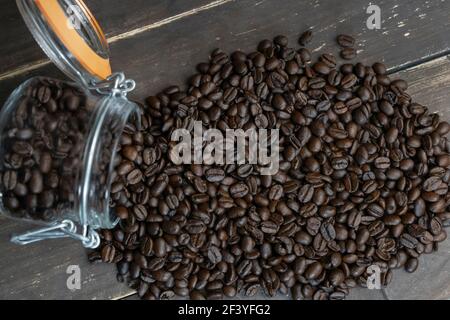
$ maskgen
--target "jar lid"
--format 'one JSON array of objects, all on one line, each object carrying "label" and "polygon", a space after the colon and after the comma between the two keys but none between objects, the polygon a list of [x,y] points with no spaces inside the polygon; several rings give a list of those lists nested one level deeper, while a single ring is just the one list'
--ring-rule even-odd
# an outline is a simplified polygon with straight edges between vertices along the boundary
[{"label": "jar lid", "polygon": [[98,81],[107,79],[112,74],[109,58],[108,45],[104,34],[93,16],[82,0],[16,0],[19,9],[26,24],[36,40],[46,54],[58,67],[62,71],[73,80],[83,84],[87,87]]}]

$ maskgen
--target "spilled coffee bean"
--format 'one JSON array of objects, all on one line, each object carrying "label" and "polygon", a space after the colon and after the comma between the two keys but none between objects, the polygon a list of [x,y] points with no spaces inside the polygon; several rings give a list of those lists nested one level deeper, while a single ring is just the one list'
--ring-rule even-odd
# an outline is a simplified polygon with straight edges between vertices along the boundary
[{"label": "spilled coffee bean", "polygon": [[[144,299],[167,299],[181,296],[193,299],[222,299],[242,294],[246,296],[288,294],[294,299],[344,299],[353,287],[366,284],[369,266],[380,267],[383,287],[389,285],[393,276],[392,270],[398,267],[413,273],[418,267],[418,256],[434,251],[447,236],[445,228],[450,222],[448,186],[450,178],[449,125],[408,96],[406,82],[388,75],[384,64],[340,63],[335,56],[323,52],[316,62],[307,48],[293,49],[283,35],[272,40],[262,40],[254,52],[236,51],[229,55],[218,49],[213,51],[209,61],[199,64],[186,89],[174,85],[148,99],[141,111],[141,128],[131,121],[122,137],[112,197],[121,222],[112,233],[108,230],[102,231],[102,246],[91,257],[117,264],[120,277]],[[169,158],[171,132],[179,128],[193,131],[193,122],[199,119],[205,127],[221,130],[257,128],[280,129],[280,170],[272,176],[260,175],[261,165],[245,163],[220,165],[193,164],[175,165]],[[29,132],[14,132],[15,149],[10,166],[1,179],[9,195],[26,193],[30,206],[35,206],[34,191],[44,192],[48,176],[44,174],[43,183],[33,170],[16,171],[14,164],[28,158],[34,147],[28,138]],[[356,57],[355,38],[341,34],[337,39],[344,60]],[[312,39],[312,31],[307,31],[298,40],[303,47]],[[9,206],[18,207],[17,196],[7,197]],[[44,91],[41,99],[48,99]]]}]

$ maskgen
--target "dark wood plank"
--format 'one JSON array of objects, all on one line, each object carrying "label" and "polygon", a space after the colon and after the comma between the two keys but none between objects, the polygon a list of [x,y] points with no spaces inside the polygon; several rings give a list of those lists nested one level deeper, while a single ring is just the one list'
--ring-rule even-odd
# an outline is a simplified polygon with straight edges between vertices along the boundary
[{"label": "dark wood plank", "polygon": [[[113,37],[125,32],[153,24],[168,18],[205,5],[216,1],[213,0],[184,0],[180,1],[172,0],[134,0],[130,1],[116,0],[85,0],[86,3],[98,20],[104,31],[107,37]],[[2,31],[0,35],[0,74],[4,73],[22,66],[28,66],[47,59],[32,37],[29,31],[23,22],[15,2],[10,0],[0,0],[0,18]]]},{"label": "dark wood plank", "polygon": [[[126,75],[136,80],[138,85],[133,96],[139,99],[157,91],[170,84],[183,84],[184,79],[194,71],[193,63],[205,60],[212,48],[219,47],[227,51],[239,48],[245,50],[254,49],[258,41],[265,37],[272,37],[281,33],[289,36],[292,43],[296,42],[299,33],[309,27],[313,27],[314,37],[310,47],[316,50],[327,50],[337,53],[335,38],[338,33],[353,33],[359,40],[359,60],[369,63],[383,59],[392,70],[447,52],[450,47],[450,20],[447,15],[450,10],[450,1],[436,1],[425,3],[419,0],[407,1],[400,0],[392,1],[385,0],[379,2],[383,18],[381,30],[368,30],[366,26],[366,3],[358,1],[285,0],[281,6],[278,0],[241,0],[227,3],[185,18],[113,43],[110,48],[114,70],[125,71]],[[0,87],[0,103],[12,88],[28,77],[29,73],[23,73],[6,82]],[[49,66],[45,66],[32,73],[47,74]]]},{"label": "dark wood plank", "polygon": [[[298,34],[309,26],[313,27],[314,38],[309,48],[339,53],[335,43],[335,38],[338,33],[352,33],[359,39],[360,61],[370,63],[383,59],[391,69],[396,69],[403,65],[424,59],[432,55],[447,51],[450,47],[450,38],[446,37],[450,30],[450,20],[447,15],[450,10],[450,2],[434,2],[427,7],[422,6],[423,1],[381,1],[379,4],[385,19],[382,23],[383,30],[375,31],[366,29],[366,3],[358,1],[283,1],[282,5],[277,1],[255,1],[243,0],[209,10],[189,19],[168,25],[113,44],[111,48],[115,70],[124,70],[128,76],[136,80],[138,85],[135,95],[140,98],[171,84],[182,84],[180,80],[193,73],[193,62],[205,60],[212,47],[218,47],[228,52],[234,49],[250,50],[255,49],[257,42],[265,37],[271,38],[281,33],[289,36],[291,43],[296,44]],[[117,59],[116,53],[121,56]]]},{"label": "dark wood plank", "polygon": [[[283,1],[283,6],[277,1],[236,1],[147,31],[125,40],[114,42],[111,47],[115,70],[123,70],[131,77],[138,81],[138,87],[133,96],[139,100],[172,83],[182,84],[186,76],[194,71],[193,63],[203,61],[210,50],[218,46],[228,51],[237,48],[248,50],[256,46],[256,41],[264,37],[271,37],[279,33],[286,33],[294,41],[298,34],[308,26],[314,26],[316,37],[312,44],[313,48],[321,48],[326,41],[324,48],[334,48],[333,38],[340,32],[360,33],[361,54],[359,59],[368,63],[383,57],[391,68],[398,68],[405,64],[427,58],[432,54],[439,54],[448,49],[450,39],[443,37],[443,30],[449,30],[447,2],[429,4],[429,9],[417,4],[420,10],[415,12],[415,1],[400,1],[395,9],[392,1],[380,2],[386,21],[382,24],[387,33],[365,30],[365,5],[350,1],[341,2]],[[133,293],[123,285],[116,283],[113,266],[87,264],[84,250],[78,244],[71,241],[53,241],[35,244],[31,247],[17,247],[7,243],[7,237],[10,233],[25,230],[24,226],[12,221],[0,221],[0,250],[3,254],[0,264],[2,275],[0,282],[0,298],[99,298],[119,298]],[[404,72],[402,76],[413,83],[421,77],[428,86],[423,86],[412,96],[438,110],[444,110],[449,105],[445,101],[449,95],[450,62],[446,59],[439,59]],[[47,65],[30,72],[24,73],[0,82],[0,103],[2,103],[12,88],[33,74],[61,76],[53,66]],[[68,264],[80,264],[86,287],[80,291],[72,293],[65,288],[66,275],[65,270]],[[402,20],[408,27],[397,27]],[[330,11],[335,13],[331,19]],[[416,70],[428,70],[421,73]],[[418,16],[426,14],[423,19]],[[410,36],[404,36],[408,31]]]},{"label": "dark wood plank", "polygon": [[[115,266],[104,264],[92,264],[88,262],[86,251],[80,244],[68,239],[51,240],[26,246],[18,246],[9,242],[9,236],[13,233],[23,232],[34,226],[19,224],[14,221],[0,218],[0,246],[2,254],[0,261],[1,274],[0,279],[0,299],[111,299],[120,298],[129,294],[130,290],[124,285],[115,281]],[[79,265],[81,273],[81,289],[73,291],[68,289],[66,283],[69,276],[66,272],[69,265]]]}]

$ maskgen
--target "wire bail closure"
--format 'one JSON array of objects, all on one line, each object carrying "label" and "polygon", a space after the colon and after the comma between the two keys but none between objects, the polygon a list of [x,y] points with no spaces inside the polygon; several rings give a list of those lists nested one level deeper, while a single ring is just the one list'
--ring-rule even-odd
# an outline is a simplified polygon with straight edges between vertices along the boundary
[{"label": "wire bail closure", "polygon": [[135,89],[136,85],[135,81],[130,79],[126,79],[123,72],[117,72],[110,75],[106,80],[100,81],[92,81],[91,85],[88,85],[89,89],[95,90],[98,93],[104,95],[110,95],[116,97],[121,97],[125,98],[129,92]]},{"label": "wire bail closure", "polygon": [[55,223],[43,228],[27,232],[23,234],[14,236],[11,237],[11,242],[21,245],[25,245],[47,239],[68,238],[72,238],[81,241],[84,247],[94,249],[98,247],[100,243],[100,238],[98,232],[86,225],[83,225],[83,230],[81,234],[77,234],[77,228],[74,222],[70,220],[65,220],[60,223]]}]

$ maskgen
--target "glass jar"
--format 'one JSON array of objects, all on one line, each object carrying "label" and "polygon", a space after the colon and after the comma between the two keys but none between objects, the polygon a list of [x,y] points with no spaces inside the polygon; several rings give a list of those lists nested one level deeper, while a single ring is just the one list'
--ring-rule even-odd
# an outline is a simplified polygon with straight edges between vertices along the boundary
[{"label": "glass jar", "polygon": [[126,94],[135,88],[134,81],[125,79],[123,73],[111,73],[107,43],[96,21],[81,0],[17,0],[18,7],[27,25],[37,41],[49,57],[73,82],[41,77],[32,78],[21,85],[13,92],[0,112],[0,213],[9,217],[25,220],[40,225],[40,229],[14,236],[12,241],[21,245],[49,238],[71,237],[81,240],[84,246],[94,248],[99,245],[99,236],[95,230],[113,228],[118,221],[113,208],[110,208],[110,189],[114,174],[115,157],[121,135],[130,117],[137,114],[138,106],[126,99]]}]

